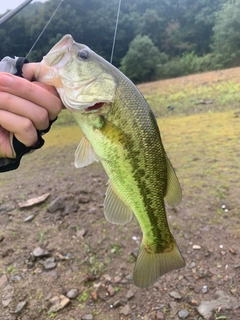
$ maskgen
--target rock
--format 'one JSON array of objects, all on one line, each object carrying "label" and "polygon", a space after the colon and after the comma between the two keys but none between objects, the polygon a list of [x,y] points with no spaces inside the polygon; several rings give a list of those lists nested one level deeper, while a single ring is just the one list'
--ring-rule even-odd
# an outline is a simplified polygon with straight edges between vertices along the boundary
[{"label": "rock", "polygon": [[129,305],[128,304],[126,305],[121,309],[120,314],[122,314],[126,316],[130,314],[131,314],[131,309]]},{"label": "rock", "polygon": [[7,285],[8,281],[8,278],[6,274],[4,274],[0,279],[0,288],[6,287],[4,286]]},{"label": "rock", "polygon": [[134,292],[133,294],[132,290],[128,290],[126,294],[126,299],[129,300],[134,297]]},{"label": "rock", "polygon": [[157,311],[155,317],[156,320],[164,320],[164,315],[161,311]]},{"label": "rock", "polygon": [[2,303],[3,307],[7,307],[10,303],[12,300],[14,292],[14,287],[9,284],[7,284],[3,289],[2,291],[1,289],[1,295],[3,298]]},{"label": "rock", "polygon": [[78,200],[79,203],[88,203],[90,200],[88,196],[84,195],[79,195]]},{"label": "rock", "polygon": [[192,246],[193,250],[200,250],[201,248],[201,246],[199,245],[194,245]]},{"label": "rock", "polygon": [[35,217],[35,215],[31,215],[23,219],[24,222],[31,222]]},{"label": "rock", "polygon": [[53,305],[51,308],[50,308],[48,313],[56,312],[62,309],[69,304],[70,301],[71,300],[66,297],[62,295],[58,296],[60,297],[56,296],[55,296],[48,301]]},{"label": "rock", "polygon": [[189,316],[189,312],[185,309],[183,309],[178,312],[178,317],[181,319],[185,319]]},{"label": "rock", "polygon": [[1,243],[4,239],[4,236],[0,235],[0,241]]},{"label": "rock", "polygon": [[177,300],[180,300],[181,299],[181,295],[177,292],[173,291],[169,293],[170,296]]},{"label": "rock", "polygon": [[208,288],[207,285],[204,285],[202,288],[202,293],[204,294],[208,292]]},{"label": "rock", "polygon": [[81,319],[84,320],[92,320],[93,319],[93,315],[91,314],[85,314],[87,315],[83,315]]},{"label": "rock", "polygon": [[92,290],[91,295],[94,301],[97,301],[98,300],[98,296],[97,291],[93,291]]},{"label": "rock", "polygon": [[110,284],[107,289],[108,292],[110,296],[113,296],[115,294],[115,290],[114,289]]},{"label": "rock", "polygon": [[23,301],[19,303],[18,304],[15,310],[15,313],[20,313],[25,306],[26,306],[27,302],[25,301]]},{"label": "rock", "polygon": [[119,283],[121,281],[121,277],[119,276],[115,276],[114,279],[114,283]]},{"label": "rock", "polygon": [[194,262],[192,262],[189,267],[189,269],[192,269],[196,267],[196,263]]},{"label": "rock", "polygon": [[121,306],[121,301],[119,300],[115,301],[113,304],[113,308],[117,308]]},{"label": "rock", "polygon": [[38,247],[34,249],[33,252],[34,257],[41,257],[48,256],[49,254],[49,252],[48,251],[43,249],[39,247]]},{"label": "rock", "polygon": [[48,212],[53,213],[59,210],[63,210],[65,207],[64,200],[60,197],[58,197],[50,203],[47,209]]},{"label": "rock", "polygon": [[3,213],[7,213],[13,211],[15,209],[15,205],[13,204],[4,204],[6,205],[1,205],[0,208],[0,214],[1,212]]},{"label": "rock", "polygon": [[76,236],[82,238],[82,240],[85,235],[86,235],[87,231],[84,229],[80,229],[82,230],[78,230],[76,233]]},{"label": "rock", "polygon": [[50,257],[51,258],[46,259],[43,264],[45,269],[49,270],[55,268],[57,264],[58,263],[56,263],[54,258]]},{"label": "rock", "polygon": [[198,306],[199,304],[199,302],[195,299],[191,299],[190,304],[193,306]]},{"label": "rock", "polygon": [[69,299],[74,299],[78,296],[79,292],[79,290],[77,289],[70,289],[72,290],[68,291],[67,296]]},{"label": "rock", "polygon": [[198,307],[197,308],[198,312],[207,320],[210,320],[214,311],[219,309],[220,307],[221,309],[222,310],[226,309],[229,310],[234,309],[240,306],[239,301],[234,297],[227,295],[224,291],[220,290],[217,290],[215,294],[217,299],[209,301],[202,301]]}]

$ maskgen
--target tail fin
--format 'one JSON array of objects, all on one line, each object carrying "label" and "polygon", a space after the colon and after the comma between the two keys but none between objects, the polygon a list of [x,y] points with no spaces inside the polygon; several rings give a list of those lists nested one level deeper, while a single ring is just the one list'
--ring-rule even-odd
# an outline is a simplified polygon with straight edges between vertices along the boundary
[{"label": "tail fin", "polygon": [[133,277],[135,285],[141,288],[146,288],[150,286],[157,281],[160,276],[172,270],[180,268],[185,266],[184,260],[175,242],[172,251],[160,253],[148,253],[142,243],[139,250],[139,254],[137,260],[134,270]]}]

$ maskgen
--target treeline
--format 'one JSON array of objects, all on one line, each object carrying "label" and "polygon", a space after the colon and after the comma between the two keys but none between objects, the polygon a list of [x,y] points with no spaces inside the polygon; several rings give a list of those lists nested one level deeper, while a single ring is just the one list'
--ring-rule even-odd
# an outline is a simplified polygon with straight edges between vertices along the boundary
[{"label": "treeline", "polygon": [[[136,83],[178,76],[210,70],[236,66],[240,64],[240,0],[122,0],[113,64],[119,68]],[[118,0],[65,0],[35,47],[29,58],[33,61],[40,61],[49,50],[63,35],[70,33],[76,41],[85,44],[109,61],[111,53],[118,6]],[[0,58],[7,56],[25,56],[55,10],[60,0],[50,0],[44,3],[37,2],[29,5],[19,14],[0,27]]]}]

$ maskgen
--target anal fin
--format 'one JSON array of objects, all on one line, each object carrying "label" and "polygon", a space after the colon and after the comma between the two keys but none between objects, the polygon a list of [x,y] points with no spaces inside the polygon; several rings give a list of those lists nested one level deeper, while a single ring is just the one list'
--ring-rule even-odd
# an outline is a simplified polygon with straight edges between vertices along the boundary
[{"label": "anal fin", "polygon": [[167,187],[166,192],[165,199],[168,205],[172,207],[176,206],[181,203],[182,197],[182,193],[180,184],[175,172],[175,171],[167,155],[166,154],[167,172]]},{"label": "anal fin", "polygon": [[113,187],[111,183],[110,183],[107,189],[104,204],[104,213],[107,220],[112,223],[117,224],[121,224],[123,225],[131,221],[133,214],[131,208],[127,206],[119,196],[116,191]]}]

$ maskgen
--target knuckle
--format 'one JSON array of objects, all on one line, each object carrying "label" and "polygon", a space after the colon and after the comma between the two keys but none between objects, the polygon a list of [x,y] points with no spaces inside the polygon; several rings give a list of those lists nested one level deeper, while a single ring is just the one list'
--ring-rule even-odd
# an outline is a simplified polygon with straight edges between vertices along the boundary
[{"label": "knuckle", "polygon": [[21,130],[27,133],[29,132],[33,132],[32,131],[34,127],[34,126],[31,120],[27,118],[23,118],[22,121],[21,126]]}]

